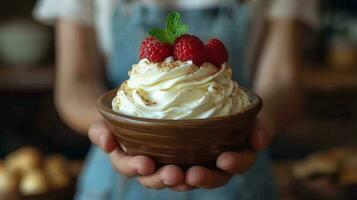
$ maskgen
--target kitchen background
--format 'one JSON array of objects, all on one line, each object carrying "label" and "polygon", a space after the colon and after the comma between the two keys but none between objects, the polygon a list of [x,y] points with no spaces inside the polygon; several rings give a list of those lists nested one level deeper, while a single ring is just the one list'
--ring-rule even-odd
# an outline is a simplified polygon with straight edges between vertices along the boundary
[{"label": "kitchen background", "polygon": [[[2,0],[0,8],[0,112],[0,195],[9,191],[14,195],[10,198],[37,199],[69,199],[73,192],[75,180],[90,144],[86,138],[70,130],[60,119],[55,109],[53,101],[54,67],[54,32],[52,28],[39,24],[32,19],[32,10],[36,1]],[[306,45],[304,64],[301,68],[303,74],[301,83],[304,88],[304,116],[286,132],[280,134],[273,145],[271,153],[273,155],[281,199],[357,199],[357,153],[355,148],[357,144],[357,2],[352,0],[323,0],[321,4],[321,27],[309,35],[309,41]],[[36,159],[46,163],[47,168],[33,173],[26,182],[12,185],[2,170],[2,160],[10,160],[17,167],[19,158],[34,164]],[[40,182],[42,170],[55,170],[54,174],[68,175],[61,180],[53,180],[55,187],[48,187]],[[35,147],[35,149],[27,148],[17,151],[20,147]],[[65,166],[72,166],[64,171]]]}]

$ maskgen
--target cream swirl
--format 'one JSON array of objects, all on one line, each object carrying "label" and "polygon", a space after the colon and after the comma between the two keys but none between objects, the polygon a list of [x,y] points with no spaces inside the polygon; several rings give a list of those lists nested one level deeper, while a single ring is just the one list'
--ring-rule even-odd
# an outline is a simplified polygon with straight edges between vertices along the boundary
[{"label": "cream swirl", "polygon": [[244,91],[240,89],[237,83],[231,79],[232,73],[231,69],[225,64],[218,68],[208,63],[204,64],[199,68],[190,61],[183,62],[179,61],[175,61],[170,57],[160,63],[153,63],[145,59],[141,60],[138,64],[133,65],[132,69],[129,73],[130,78],[122,84],[112,102],[112,107],[114,111],[127,115],[147,118],[166,119],[193,119],[217,117],[232,114],[237,112],[250,104],[249,98]]}]

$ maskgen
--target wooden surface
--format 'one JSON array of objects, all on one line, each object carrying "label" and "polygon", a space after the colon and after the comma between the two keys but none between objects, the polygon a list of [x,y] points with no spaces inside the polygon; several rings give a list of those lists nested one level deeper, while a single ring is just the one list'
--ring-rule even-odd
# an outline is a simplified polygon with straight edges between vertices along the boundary
[{"label": "wooden surface", "polygon": [[0,90],[2,91],[6,90],[7,91],[45,91],[53,89],[54,81],[54,66],[45,66],[31,67],[24,69],[13,67],[8,67],[0,66]]}]

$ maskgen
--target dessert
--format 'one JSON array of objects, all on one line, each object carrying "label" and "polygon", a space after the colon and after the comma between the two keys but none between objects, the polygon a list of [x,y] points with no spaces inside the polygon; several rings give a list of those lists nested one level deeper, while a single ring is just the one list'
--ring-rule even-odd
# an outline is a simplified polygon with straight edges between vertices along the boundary
[{"label": "dessert", "polygon": [[29,170],[40,167],[42,161],[42,156],[41,152],[37,149],[32,147],[23,147],[14,152],[13,152],[6,157],[5,162],[6,165],[9,170],[19,174],[21,175],[25,173]]},{"label": "dessert", "polygon": [[55,155],[49,156],[49,157],[46,161],[45,167],[48,178],[49,176],[49,180],[51,187],[51,188],[56,189],[64,188],[70,184],[71,178],[68,171],[67,170],[68,164],[66,159],[64,156],[60,155]]},{"label": "dessert", "polygon": [[205,44],[196,36],[185,34],[188,30],[188,26],[181,23],[180,15],[176,12],[169,14],[166,20],[166,29],[154,29],[150,31],[150,36],[143,41],[140,48],[140,61],[133,65],[129,73],[130,78],[121,84],[116,96],[112,101],[112,108],[115,112],[135,117],[159,119],[200,119],[217,117],[231,115],[243,110],[251,104],[248,95],[241,89],[237,83],[231,79],[232,75],[232,71],[228,64],[228,53],[223,43],[217,39],[211,39]]},{"label": "dessert", "polygon": [[238,151],[245,147],[249,136],[253,130],[256,117],[263,104],[259,96],[248,90],[240,87],[236,82],[231,79],[232,71],[227,63],[229,56],[224,44],[217,39],[211,39],[205,44],[196,36],[186,34],[188,26],[181,23],[180,14],[175,12],[168,15],[166,22],[166,29],[154,29],[149,32],[151,36],[145,38],[140,47],[140,61],[132,67],[129,73],[130,78],[122,83],[119,89],[107,92],[100,97],[97,104],[98,111],[108,122],[111,131],[125,153],[132,156],[139,155],[145,155],[154,160],[157,167],[169,164],[175,164],[185,169],[194,165],[199,165],[211,168],[216,168],[216,159],[222,152],[231,151]]},{"label": "dessert", "polygon": [[4,171],[5,169],[5,165],[1,159],[0,161],[0,172]]},{"label": "dessert", "polygon": [[338,147],[331,149],[314,153],[302,160],[296,162],[292,167],[293,176],[295,180],[292,189],[297,195],[303,199],[356,199],[356,195],[357,177],[356,173],[357,167],[357,149],[352,147]]},{"label": "dessert", "polygon": [[310,155],[306,158],[302,160],[298,161],[293,165],[292,170],[294,178],[302,180],[303,179],[309,179],[324,176],[332,178],[337,175],[342,176],[344,168],[350,168],[347,166],[357,166],[357,164],[352,165],[354,160],[356,164],[357,163],[357,159],[351,159],[356,157],[356,149],[352,148],[344,147],[346,148],[335,148],[328,150],[315,153]]},{"label": "dessert", "polygon": [[52,173],[54,174],[60,172],[66,172],[67,166],[68,165],[67,160],[64,156],[57,154],[49,156],[46,160],[45,166],[46,172],[50,174]]},{"label": "dessert", "polygon": [[22,195],[31,195],[42,194],[48,191],[49,189],[49,187],[48,180],[45,174],[41,171],[37,169],[34,169],[29,171],[24,175],[20,182],[19,189]]},{"label": "dessert", "polygon": [[79,174],[82,167],[82,161],[72,161],[59,154],[45,155],[38,149],[34,147],[22,147],[13,152],[9,153],[6,157],[4,161],[0,161],[0,199],[68,199],[72,198],[74,185],[75,185],[76,178]]},{"label": "dessert", "polygon": [[332,176],[336,174],[339,168],[339,165],[338,160],[332,159],[322,154],[313,154],[306,159],[298,162],[293,166],[293,174],[296,179],[307,179],[312,177],[327,176]]},{"label": "dessert", "polygon": [[2,197],[9,196],[16,194],[18,185],[18,178],[15,174],[4,168],[3,168],[1,169],[0,170],[0,199],[2,199]]}]

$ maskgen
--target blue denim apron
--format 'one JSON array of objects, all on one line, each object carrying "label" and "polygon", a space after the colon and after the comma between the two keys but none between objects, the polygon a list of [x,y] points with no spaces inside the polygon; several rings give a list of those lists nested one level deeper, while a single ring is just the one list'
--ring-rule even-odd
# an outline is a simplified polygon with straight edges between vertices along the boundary
[{"label": "blue denim apron", "polygon": [[[260,154],[256,163],[248,172],[243,175],[233,177],[228,184],[223,187],[211,190],[199,189],[188,192],[175,192],[169,189],[157,190],[146,189],[134,178],[129,178],[122,176],[114,171],[106,154],[96,147],[92,147],[86,161],[86,166],[80,178],[76,200],[83,200],[179,200],[183,199],[192,200],[196,200],[200,199],[205,200],[257,200],[261,199],[268,200],[275,199],[275,187],[269,157],[266,152]],[[203,41],[207,41],[209,38],[216,37],[224,42],[230,54],[230,63],[233,69],[233,77],[242,85],[249,86],[247,69],[244,64],[245,42],[247,40],[248,14],[249,8],[244,6],[239,6],[234,4],[230,7],[222,7],[213,9],[181,11],[184,22],[190,25],[190,34],[198,35]],[[113,18],[113,38],[114,46],[108,70],[108,77],[112,86],[115,87],[128,78],[128,71],[131,67],[131,65],[138,62],[139,45],[143,38],[147,37],[147,31],[153,27],[162,27],[164,24],[164,19],[168,12],[154,7],[145,7],[138,5],[128,7],[122,4],[116,8]]]}]

